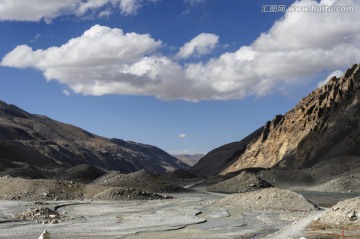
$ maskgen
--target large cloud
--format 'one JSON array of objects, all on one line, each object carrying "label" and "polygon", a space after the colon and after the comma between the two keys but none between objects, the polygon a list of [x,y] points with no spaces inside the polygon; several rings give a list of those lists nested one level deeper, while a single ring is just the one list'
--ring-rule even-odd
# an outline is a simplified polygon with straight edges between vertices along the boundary
[{"label": "large cloud", "polygon": [[[360,61],[360,20],[359,15],[360,3],[354,0],[331,1],[325,0],[329,4],[354,6],[354,12],[343,13],[327,12],[287,12],[282,19],[276,22],[268,32],[262,34],[250,45],[240,47],[236,52],[228,52],[206,62],[180,64],[175,61],[176,57],[167,57],[160,54],[161,41],[152,39],[149,35],[142,35],[134,33],[125,34],[119,29],[112,29],[101,26],[94,26],[79,37],[72,39],[61,47],[53,47],[43,50],[34,50],[25,45],[19,46],[5,56],[2,61],[1,65],[22,68],[33,68],[41,70],[47,80],[56,80],[67,85],[76,93],[95,95],[114,94],[152,95],[164,99],[183,99],[196,101],[206,99],[240,99],[249,95],[263,95],[275,90],[296,84],[299,80],[326,70],[331,71],[342,69]],[[326,3],[307,0],[293,3],[293,6],[308,5],[315,6]],[[194,54],[201,54],[207,51],[200,51],[195,47],[182,57]]]},{"label": "large cloud", "polygon": [[[43,19],[49,21],[61,15],[74,14],[78,16],[82,16],[90,11],[96,11],[108,5],[113,8],[118,8],[123,15],[129,15],[136,14],[137,10],[141,7],[144,1],[148,1],[153,2],[158,0],[61,0],[57,1],[53,0],[0,0],[0,21],[39,21]],[[100,10],[99,14],[100,16],[105,12]],[[104,10],[108,12],[110,10]]]},{"label": "large cloud", "polygon": [[28,67],[40,69],[48,80],[56,79],[63,83],[68,84],[74,91],[78,93],[100,95],[110,93],[122,93],[126,94],[139,93],[144,94],[146,89],[140,90],[149,80],[158,81],[157,74],[166,74],[166,69],[159,69],[162,67],[167,67],[171,68],[172,62],[166,58],[150,56],[162,43],[153,39],[147,34],[125,33],[120,29],[113,29],[102,26],[96,25],[84,32],[82,36],[72,39],[65,44],[59,47],[52,47],[45,50],[39,50],[33,51],[28,45],[22,45],[17,47],[3,58],[2,65],[20,68],[28,68]]}]

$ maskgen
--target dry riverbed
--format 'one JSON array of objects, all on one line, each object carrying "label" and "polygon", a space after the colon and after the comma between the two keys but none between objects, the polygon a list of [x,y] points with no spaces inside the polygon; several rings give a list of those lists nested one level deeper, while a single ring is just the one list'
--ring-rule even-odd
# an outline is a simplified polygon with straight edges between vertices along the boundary
[{"label": "dry riverbed", "polygon": [[[133,238],[237,238],[261,238],[273,233],[312,212],[294,212],[275,210],[266,210],[244,209],[229,205],[224,205],[214,202],[225,197],[227,195],[210,193],[188,193],[184,194],[171,194],[177,199],[144,201],[118,201],[114,202],[106,201],[51,201],[38,205],[40,203],[15,201],[0,201],[0,238],[11,238],[15,239],[32,238],[37,239],[42,231],[46,230],[51,233],[52,238]],[[50,217],[62,218],[57,222],[42,220],[38,217],[28,220],[14,216],[20,213],[30,211],[31,208],[43,208],[46,207],[59,213]]]}]

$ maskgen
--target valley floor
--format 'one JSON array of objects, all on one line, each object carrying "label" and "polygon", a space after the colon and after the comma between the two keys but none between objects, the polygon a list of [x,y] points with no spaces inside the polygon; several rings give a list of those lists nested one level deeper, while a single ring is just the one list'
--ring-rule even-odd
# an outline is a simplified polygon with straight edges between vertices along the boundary
[{"label": "valley floor", "polygon": [[[287,234],[286,238],[301,238],[303,231],[296,226],[296,222],[304,228],[318,212],[294,212],[274,210],[245,210],[230,206],[220,205],[212,202],[227,196],[223,194],[209,193],[203,193],[191,193],[173,194],[177,199],[144,201],[118,201],[114,202],[104,201],[54,201],[42,206],[52,209],[56,208],[59,213],[67,218],[62,222],[54,224],[44,224],[40,222],[16,220],[13,215],[28,209],[38,207],[34,202],[0,201],[0,238],[11,238],[15,239],[32,238],[37,238],[45,229],[51,234],[52,238],[70,238],[74,239],[89,238],[191,238],[264,238],[283,228]],[[297,230],[286,230],[289,225]],[[302,218],[311,218],[305,224]],[[285,237],[275,235],[270,238],[284,238]]]},{"label": "valley floor", "polygon": [[[132,189],[124,194],[121,190],[114,190],[98,183],[114,183],[110,180],[118,180],[125,176],[112,174],[87,185],[80,184],[69,181],[24,180],[7,177],[2,179],[2,202],[0,199],[0,238],[25,239],[37,239],[42,232],[46,230],[50,233],[52,239],[118,238],[143,239],[153,238],[160,239],[196,239],[215,238],[219,239],[234,238],[249,238],[298,239],[302,237],[309,239],[350,238],[360,238],[360,227],[357,226],[360,209],[360,193],[325,192],[311,191],[314,187],[286,187],[301,193],[305,198],[291,191],[274,187],[266,188],[243,194],[230,194],[208,191],[208,184],[211,180],[198,179],[176,180],[183,187],[194,190],[181,190],[176,193],[149,194],[139,190]],[[145,182],[145,186],[155,188],[177,189],[166,184],[161,180],[153,177],[144,172],[126,175],[127,182],[132,181],[131,186],[139,186],[134,182]],[[101,190],[112,191],[111,195],[102,198],[94,195],[104,195]],[[318,211],[307,199],[320,206],[324,209]],[[9,200],[15,195],[21,195],[21,199]],[[241,174],[236,180],[243,180],[246,175]],[[155,200],[133,200],[143,198]],[[347,198],[353,198],[348,201],[342,201]],[[52,191],[57,193],[52,197]],[[116,181],[119,185],[123,181]],[[227,189],[228,183],[223,188]]]}]

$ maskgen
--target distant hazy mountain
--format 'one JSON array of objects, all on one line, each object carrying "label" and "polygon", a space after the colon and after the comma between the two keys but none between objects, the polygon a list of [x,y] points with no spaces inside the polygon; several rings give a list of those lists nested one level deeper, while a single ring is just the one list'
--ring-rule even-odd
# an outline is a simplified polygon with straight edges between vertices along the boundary
[{"label": "distant hazy mountain", "polygon": [[188,165],[154,146],[132,142],[128,142],[118,139],[110,139],[98,136],[74,126],[56,121],[44,116],[30,114],[13,105],[8,105],[0,100],[0,175],[9,174],[21,175],[31,177],[38,175],[37,177],[50,177],[54,175],[60,167],[66,169],[76,165],[85,164],[91,165],[108,170],[117,170],[123,172],[131,172],[144,169],[154,173],[162,173],[176,169],[189,169]]},{"label": "distant hazy mountain", "polygon": [[294,168],[309,167],[321,161],[329,160],[338,156],[355,156],[360,154],[360,65],[354,65],[340,78],[333,77],[327,84],[315,90],[310,94],[302,99],[295,107],[284,115],[276,115],[272,121],[268,121],[265,125],[241,141],[222,146],[212,151],[204,157],[192,168],[191,172],[202,176],[228,173],[249,167],[265,167]]},{"label": "distant hazy mountain", "polygon": [[201,158],[205,156],[204,154],[173,154],[174,157],[180,160],[190,166],[194,166]]}]

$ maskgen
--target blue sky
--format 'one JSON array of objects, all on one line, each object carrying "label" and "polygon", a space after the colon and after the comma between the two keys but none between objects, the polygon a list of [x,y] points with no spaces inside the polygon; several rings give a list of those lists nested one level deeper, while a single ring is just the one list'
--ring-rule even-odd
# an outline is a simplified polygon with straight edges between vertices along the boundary
[{"label": "blue sky", "polygon": [[[290,109],[303,97],[332,75],[339,75],[353,64],[360,62],[360,37],[359,2],[355,0],[290,1],[282,0],[117,0],[77,0],[55,1],[0,0],[0,29],[1,33],[0,50],[0,100],[16,105],[30,112],[45,115],[57,120],[76,125],[99,135],[155,145],[171,153],[205,153],[226,143],[240,140],[279,113],[283,114]],[[324,11],[308,12],[302,9],[311,6],[353,7],[351,12]],[[263,12],[262,8],[272,6],[286,6],[287,11]],[[290,11],[289,8],[299,7],[298,11]]]}]

